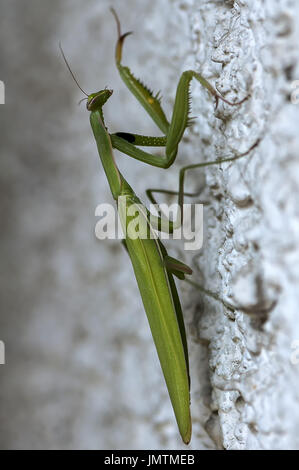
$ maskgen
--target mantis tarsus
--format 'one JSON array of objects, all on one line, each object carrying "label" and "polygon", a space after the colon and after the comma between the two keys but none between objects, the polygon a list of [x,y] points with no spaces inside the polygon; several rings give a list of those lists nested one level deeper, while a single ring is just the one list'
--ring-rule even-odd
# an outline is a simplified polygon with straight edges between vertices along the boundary
[{"label": "mantis tarsus", "polygon": [[[119,196],[126,196],[126,206],[122,208],[118,206],[121,221],[126,230],[125,246],[130,257],[159,358],[180,433],[184,443],[188,444],[191,438],[190,389],[188,350],[183,316],[179,298],[173,276],[184,279],[186,274],[191,274],[192,270],[182,262],[168,256],[166,249],[157,236],[145,239],[131,238],[129,230],[129,218],[125,212],[131,204],[142,204],[133,190],[120,172],[115,162],[112,149],[116,148],[129,156],[148,164],[165,169],[171,166],[176,157],[179,143],[186,128],[189,124],[190,96],[189,88],[190,82],[194,78],[213,95],[216,101],[221,100],[233,106],[242,104],[248,97],[237,103],[232,103],[219,94],[200,74],[192,70],[183,72],[178,84],[171,122],[168,121],[162,108],[159,96],[154,94],[132,74],[129,68],[122,65],[122,51],[124,40],[130,33],[121,34],[120,23],[115,11],[111,9],[117,23],[118,37],[115,54],[116,65],[124,82],[162,132],[162,137],[146,136],[123,132],[110,135],[104,121],[103,106],[112,94],[112,90],[106,89],[90,94],[84,92],[75,78],[61,49],[65,62],[78,86],[87,97],[87,109],[90,113],[90,121],[103,167],[114,199],[118,201]],[[246,153],[223,159],[190,165],[181,169],[179,179],[178,202],[182,209],[183,203],[185,174],[187,170],[235,160],[248,154],[258,143],[257,141]],[[149,221],[149,211],[143,206],[142,216],[149,232],[160,229],[161,220],[158,216],[155,228]],[[161,157],[141,150],[137,146],[165,147],[165,155]],[[147,193],[154,203],[153,190]],[[208,291],[202,290],[209,295],[214,295]],[[175,225],[170,222],[170,230]]]}]

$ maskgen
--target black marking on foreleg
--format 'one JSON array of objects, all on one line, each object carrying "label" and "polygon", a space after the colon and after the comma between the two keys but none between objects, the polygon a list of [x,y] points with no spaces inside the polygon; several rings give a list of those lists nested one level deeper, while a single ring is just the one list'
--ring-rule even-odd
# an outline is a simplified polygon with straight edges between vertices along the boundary
[{"label": "black marking on foreleg", "polygon": [[117,132],[114,134],[121,138],[125,140],[130,143],[134,143],[135,141],[135,136],[133,134],[124,132]]}]

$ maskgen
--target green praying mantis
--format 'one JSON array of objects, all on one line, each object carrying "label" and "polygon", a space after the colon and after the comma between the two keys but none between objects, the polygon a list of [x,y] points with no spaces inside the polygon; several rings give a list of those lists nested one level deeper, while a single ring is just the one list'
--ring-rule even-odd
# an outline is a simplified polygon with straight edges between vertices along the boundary
[{"label": "green praying mantis", "polygon": [[[192,274],[192,270],[182,262],[170,256],[155,231],[162,231],[162,218],[158,216],[153,218],[148,210],[141,202],[117,167],[113,154],[113,147],[129,156],[150,165],[165,169],[169,168],[175,160],[180,142],[186,129],[190,123],[190,82],[194,78],[215,98],[217,106],[219,99],[232,106],[241,105],[249,96],[236,103],[230,102],[221,95],[198,73],[192,70],[183,71],[178,84],[172,116],[169,122],[162,108],[159,94],[154,95],[142,82],[133,75],[129,68],[122,64],[122,51],[125,38],[132,33],[121,34],[120,21],[115,11],[111,9],[116,21],[118,36],[115,53],[116,66],[123,81],[145,110],[163,133],[162,137],[147,136],[123,132],[109,133],[104,121],[103,106],[112,94],[112,90],[104,89],[94,93],[88,94],[81,88],[69,66],[61,47],[62,54],[70,73],[80,89],[87,97],[87,109],[90,113],[90,121],[100,157],[113,197],[117,204],[120,219],[126,234],[124,244],[131,261],[167,387],[181,437],[185,445],[190,442],[192,429],[190,409],[190,382],[187,340],[182,310],[174,278],[185,279],[186,275]],[[183,212],[184,184],[186,171],[210,165],[233,161],[246,155],[256,146],[257,141],[247,152],[228,158],[185,166],[180,171],[178,192],[162,190],[155,192],[164,192],[178,195],[178,204],[181,209],[180,221],[169,221],[169,231],[173,231],[176,225],[182,222]],[[141,209],[141,216],[150,236],[146,238],[137,238],[130,233],[130,222],[131,218],[128,214],[128,208],[136,203]],[[166,152],[163,157],[141,150],[139,146],[164,147]],[[147,194],[154,203],[153,190],[148,190]],[[216,295],[203,289],[201,290],[219,300]],[[120,197],[125,197],[125,204],[119,204]]]}]

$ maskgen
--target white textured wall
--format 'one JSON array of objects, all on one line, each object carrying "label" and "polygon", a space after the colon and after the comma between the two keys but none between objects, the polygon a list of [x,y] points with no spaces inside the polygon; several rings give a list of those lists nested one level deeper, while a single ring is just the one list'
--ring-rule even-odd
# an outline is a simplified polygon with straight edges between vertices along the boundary
[{"label": "white textured wall", "polygon": [[[299,423],[298,397],[299,373],[298,365],[291,365],[292,342],[299,338],[298,317],[298,257],[299,253],[298,238],[299,167],[298,158],[298,107],[290,103],[291,81],[298,77],[298,2],[282,1],[203,2],[193,16],[193,32],[200,31],[201,42],[195,54],[204,76],[212,76],[217,69],[220,75],[216,82],[220,91],[241,97],[249,90],[253,97],[238,110],[220,108],[215,118],[205,115],[199,121],[206,119],[203,133],[200,125],[202,143],[201,149],[206,158],[246,150],[262,133],[263,141],[250,157],[236,163],[207,171],[206,175],[210,205],[206,210],[206,248],[198,260],[209,288],[216,289],[241,306],[251,315],[239,311],[232,315],[213,304],[206,308],[200,320],[199,337],[209,342],[209,370],[212,389],[211,407],[214,412],[209,421],[210,433],[227,449],[274,449],[299,447],[297,428]],[[276,307],[267,312],[273,301]],[[203,107],[201,98],[194,100]]]},{"label": "white textured wall", "polygon": [[0,339],[6,341],[6,366],[0,366],[0,398],[1,448],[182,448],[143,310],[127,255],[117,242],[98,242],[94,236],[94,209],[98,203],[112,201],[99,163],[85,108],[76,106],[81,96],[69,77],[59,55],[58,40],[62,42],[72,66],[84,88],[92,92],[107,85],[115,90],[104,111],[109,129],[153,133],[155,128],[118,78],[113,62],[116,28],[107,6],[114,5],[122,19],[123,29],[136,32],[125,45],[124,60],[151,87],[162,90],[166,109],[170,112],[179,75],[185,68],[197,68],[229,99],[240,99],[250,91],[253,97],[239,109],[220,104],[215,113],[212,99],[197,85],[193,86],[193,114],[199,118],[182,143],[177,164],[165,173],[124,157],[117,157],[121,169],[141,197],[148,186],[176,187],[179,166],[247,150],[261,134],[264,140],[252,154],[242,161],[189,174],[187,186],[190,191],[206,184],[200,200],[205,202],[204,248],[198,253],[184,253],[175,242],[170,253],[182,256],[194,267],[194,279],[244,308],[233,315],[186,284],[181,287],[191,358],[193,431],[192,449],[299,448],[296,430],[299,423],[298,401],[299,365],[291,365],[292,341],[299,339],[297,322],[298,248],[299,167],[296,162],[298,107],[290,103],[291,81],[298,78],[298,8],[293,1],[237,1],[156,0],[137,2],[83,0],[8,2],[1,0],[0,30],[3,66],[1,79],[6,83],[6,104],[1,106],[2,204],[2,213],[7,221],[2,234],[2,311]]}]

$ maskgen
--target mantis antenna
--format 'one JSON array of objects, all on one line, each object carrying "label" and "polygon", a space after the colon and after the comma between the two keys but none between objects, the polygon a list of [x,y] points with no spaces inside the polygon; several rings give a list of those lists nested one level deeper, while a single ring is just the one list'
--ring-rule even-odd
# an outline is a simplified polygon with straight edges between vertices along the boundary
[{"label": "mantis antenna", "polygon": [[88,94],[83,90],[75,76],[67,60],[61,45],[61,42],[59,42],[59,46],[62,56],[67,67],[74,81],[80,90],[88,97]]}]

